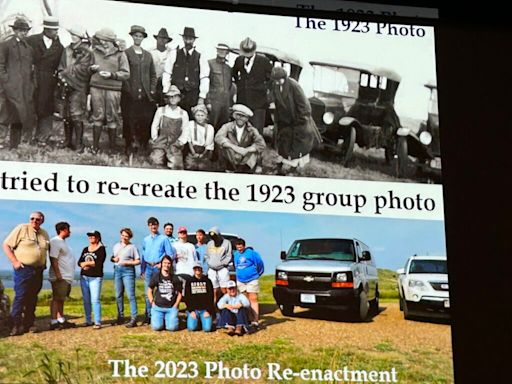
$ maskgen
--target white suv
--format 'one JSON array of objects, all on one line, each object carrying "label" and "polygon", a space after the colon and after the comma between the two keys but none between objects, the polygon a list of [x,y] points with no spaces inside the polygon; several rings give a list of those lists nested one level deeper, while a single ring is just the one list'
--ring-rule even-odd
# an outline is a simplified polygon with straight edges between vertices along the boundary
[{"label": "white suv", "polygon": [[450,318],[449,282],[448,284],[447,260],[445,256],[412,256],[407,261],[405,267],[397,270],[398,275],[397,278],[400,302],[400,308],[404,313],[404,319],[410,319],[415,316],[442,318]]}]

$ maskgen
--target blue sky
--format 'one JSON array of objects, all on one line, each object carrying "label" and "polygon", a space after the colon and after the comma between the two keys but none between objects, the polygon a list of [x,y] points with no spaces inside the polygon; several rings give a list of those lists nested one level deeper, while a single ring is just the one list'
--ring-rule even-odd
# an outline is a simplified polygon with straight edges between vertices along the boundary
[{"label": "blue sky", "polygon": [[[244,238],[249,246],[253,246],[262,256],[265,263],[265,273],[274,273],[275,267],[280,261],[279,255],[281,250],[287,250],[295,239],[314,237],[356,237],[370,246],[376,259],[378,267],[394,270],[403,266],[407,258],[413,254],[446,255],[444,225],[442,221],[414,220],[294,214],[196,209],[179,209],[175,208],[42,202],[0,200],[0,240],[4,239],[16,224],[28,222],[29,214],[36,209],[45,213],[46,219],[43,225],[52,238],[55,234],[54,223],[61,221],[70,222],[72,234],[68,241],[76,258],[80,255],[81,251],[88,243],[86,231],[99,230],[107,247],[107,255],[111,253],[112,247],[119,239],[119,230],[126,225],[134,231],[133,243],[140,247],[141,241],[148,232],[146,223],[147,217],[154,216],[158,218],[162,227],[165,222],[173,222],[176,231],[178,226],[185,225],[191,233],[200,227],[207,230],[216,225],[222,232],[236,234]],[[0,258],[0,269],[10,269],[11,265],[3,252]],[[112,264],[108,261],[105,266],[105,271],[112,271]]]}]

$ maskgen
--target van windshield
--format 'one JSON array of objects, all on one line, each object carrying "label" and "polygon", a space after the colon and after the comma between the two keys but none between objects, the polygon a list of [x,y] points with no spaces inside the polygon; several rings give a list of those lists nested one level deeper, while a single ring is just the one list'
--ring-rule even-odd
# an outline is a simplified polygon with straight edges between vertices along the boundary
[{"label": "van windshield", "polygon": [[328,260],[351,261],[355,261],[355,252],[353,242],[349,240],[339,239],[309,239],[307,240],[298,240],[293,243],[287,255],[287,259],[309,259],[313,260],[317,259]]},{"label": "van windshield", "polygon": [[447,274],[447,265],[446,260],[412,260],[410,266],[409,273],[426,273],[433,274],[431,273],[440,274]]}]

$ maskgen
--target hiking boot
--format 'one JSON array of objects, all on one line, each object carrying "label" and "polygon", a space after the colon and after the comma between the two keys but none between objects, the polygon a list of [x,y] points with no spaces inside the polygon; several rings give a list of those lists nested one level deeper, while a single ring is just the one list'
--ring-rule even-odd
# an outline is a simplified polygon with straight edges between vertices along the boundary
[{"label": "hiking boot", "polygon": [[22,335],[24,334],[23,327],[19,326],[15,326],[11,329],[10,334],[10,336],[17,336]]},{"label": "hiking boot", "polygon": [[243,336],[243,327],[241,325],[237,325],[235,331],[234,330],[234,335],[241,336]]},{"label": "hiking boot", "polygon": [[132,328],[137,327],[137,322],[136,318],[132,318],[125,326],[127,328]]}]

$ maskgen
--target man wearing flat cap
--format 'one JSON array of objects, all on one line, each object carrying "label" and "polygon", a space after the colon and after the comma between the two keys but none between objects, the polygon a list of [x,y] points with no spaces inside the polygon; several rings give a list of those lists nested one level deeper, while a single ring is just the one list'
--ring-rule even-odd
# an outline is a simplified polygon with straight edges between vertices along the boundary
[{"label": "man wearing flat cap", "polygon": [[59,23],[58,19],[52,16],[44,17],[43,24],[43,32],[38,34],[27,37],[27,42],[32,48],[34,52],[36,80],[37,85],[35,103],[38,122],[37,123],[36,138],[43,146],[49,144],[49,140],[53,132],[53,113],[55,112],[54,97],[53,97],[57,83],[57,70],[64,48],[60,42],[58,35]]},{"label": "man wearing flat cap", "polygon": [[266,56],[256,54],[257,43],[248,37],[240,43],[240,56],[236,59],[232,69],[232,75],[237,88],[237,98],[236,102],[247,106],[252,110],[253,114],[251,121],[253,125],[262,136],[268,105],[268,101],[267,96],[269,92],[270,78],[272,67],[271,63]]},{"label": "man wearing flat cap", "polygon": [[209,84],[209,66],[206,60],[203,59],[200,53],[195,50],[194,43],[197,38],[194,28],[189,27],[185,27],[182,36],[184,44],[182,48],[178,47],[177,51],[171,51],[170,57],[166,60],[164,71],[162,77],[163,93],[167,92],[171,84],[177,86],[181,93],[182,98],[180,102],[180,107],[187,111],[191,119],[191,108],[198,104],[203,104],[208,92]]},{"label": "man wearing flat cap", "polygon": [[249,120],[253,115],[251,109],[242,104],[235,104],[232,109],[234,121],[224,124],[215,136],[215,142],[219,148],[219,154],[221,162],[227,171],[247,173],[261,173],[260,165],[262,153],[266,146],[264,139],[257,129],[250,124]]},{"label": "man wearing flat cap", "polygon": [[[60,80],[61,90],[61,94],[64,99],[63,113],[65,140],[65,146],[72,149],[83,150],[83,142],[84,120],[86,115],[88,87],[91,75],[89,68],[92,63],[92,55],[90,51],[91,43],[86,31],[83,27],[77,25],[67,29],[71,37],[71,43],[64,50],[62,54],[58,69],[58,76]],[[73,133],[76,138],[73,140]]]},{"label": "man wearing flat cap", "polygon": [[125,141],[125,150],[128,153],[138,148],[144,153],[146,153],[149,139],[152,119],[156,108],[154,100],[157,80],[152,55],[141,47],[141,42],[148,36],[143,26],[133,25],[130,31],[134,44],[129,48],[124,51],[127,57],[130,68],[130,78],[123,83],[123,97],[127,98],[123,105],[126,109],[123,113],[123,134]]},{"label": "man wearing flat cap", "polygon": [[230,108],[233,103],[233,97],[236,92],[236,88],[232,82],[231,67],[225,62],[229,51],[229,46],[223,43],[219,43],[216,47],[217,53],[217,57],[208,61],[210,74],[209,77],[209,91],[206,100],[206,104],[210,112],[210,122],[217,132],[221,126],[229,121]]},{"label": "man wearing flat cap", "polygon": [[35,123],[35,109],[33,97],[35,86],[35,81],[33,69],[34,61],[34,55],[32,47],[26,43],[26,39],[27,33],[31,28],[26,20],[22,18],[17,18],[11,26],[14,34],[11,38],[0,44],[0,89],[2,89],[5,105],[0,108],[5,108],[4,112],[0,118],[0,124],[9,125],[10,131],[10,148],[16,148],[20,143],[22,139],[27,142],[31,140]]}]

